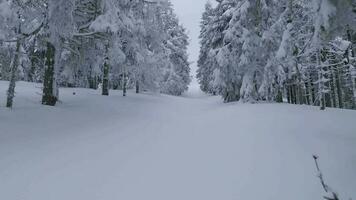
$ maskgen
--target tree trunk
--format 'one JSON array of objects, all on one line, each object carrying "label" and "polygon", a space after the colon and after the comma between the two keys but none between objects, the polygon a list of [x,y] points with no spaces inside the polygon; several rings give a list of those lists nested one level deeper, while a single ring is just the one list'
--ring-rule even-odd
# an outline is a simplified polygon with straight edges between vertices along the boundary
[{"label": "tree trunk", "polygon": [[351,68],[352,67],[348,67],[348,74],[350,74],[348,80],[349,84],[348,84],[350,88],[348,89],[350,94],[349,100],[350,102],[350,109],[356,109],[355,93],[353,80]]},{"label": "tree trunk", "polygon": [[139,94],[140,92],[140,85],[139,81],[136,81],[136,93]]},{"label": "tree trunk", "polygon": [[316,89],[313,81],[314,81],[312,77],[310,77],[310,88],[311,98],[310,96],[311,100],[311,105],[315,105],[316,99]]},{"label": "tree trunk", "polygon": [[[349,67],[350,72],[351,86],[352,84],[351,93],[352,109],[356,109],[356,93],[355,95],[356,87],[355,83],[356,81],[356,77],[355,79],[352,75],[351,67]],[[347,59],[349,65],[350,63],[350,57],[355,58],[355,52],[353,48],[353,44],[351,42],[351,44],[347,50]],[[353,32],[348,24],[347,29],[347,35],[348,41],[349,41],[353,42],[352,33]]]},{"label": "tree trunk", "polygon": [[305,101],[307,105],[312,105],[313,101],[312,103],[311,94],[311,87],[310,85],[309,78],[308,78],[305,83]]},{"label": "tree trunk", "polygon": [[301,84],[302,84],[302,83],[298,81],[297,90],[298,91],[297,94],[297,104],[301,104],[300,105],[304,104],[303,91]]},{"label": "tree trunk", "polygon": [[13,100],[15,95],[15,90],[17,78],[18,69],[19,61],[20,49],[21,45],[21,41],[19,38],[16,42],[16,51],[13,60],[11,64],[11,74],[10,78],[9,87],[7,93],[7,102],[6,107],[11,108],[12,108],[13,104]]},{"label": "tree trunk", "polygon": [[339,67],[340,66],[336,66],[336,77],[335,75],[336,81],[335,79],[336,85],[336,89],[338,104],[339,108],[344,108],[343,97],[342,89],[341,84],[341,73]]},{"label": "tree trunk", "polygon": [[297,104],[296,97],[296,88],[295,81],[293,78],[293,84],[291,86],[291,100],[292,104]]},{"label": "tree trunk", "polygon": [[300,105],[304,104],[303,96],[302,85],[301,87],[302,83],[302,81],[301,72],[300,74],[298,59],[297,60],[295,64],[296,70],[297,71],[296,78],[296,104],[300,104]]},{"label": "tree trunk", "polygon": [[291,89],[290,80],[288,80],[287,83],[287,88],[286,86],[287,94],[287,100],[290,105],[292,102],[291,98],[292,99],[291,95],[292,97],[291,93]]},{"label": "tree trunk", "polygon": [[326,108],[325,102],[326,104],[325,97],[325,92],[324,94],[325,86],[323,80],[324,76],[323,69],[321,65],[321,60],[320,56],[321,52],[319,51],[317,51],[317,65],[319,69],[319,77],[318,75],[319,82],[319,96],[320,110],[325,110]]},{"label": "tree trunk", "polygon": [[124,75],[123,80],[123,96],[125,97],[127,94],[127,77],[125,73],[124,73],[123,77]]},{"label": "tree trunk", "polygon": [[338,91],[337,83],[338,79],[337,70],[336,71],[337,66],[333,66],[331,69],[332,80],[331,82],[332,86],[331,91],[333,96],[334,106],[337,108],[341,107],[340,106]]},{"label": "tree trunk", "polygon": [[43,89],[42,104],[45,105],[51,106],[55,106],[58,100],[57,91],[56,93],[57,87],[57,83],[55,77],[55,60],[56,50],[54,46],[49,42],[47,42],[46,61],[46,65],[44,78]]},{"label": "tree trunk", "polygon": [[313,95],[314,97],[313,90],[313,86],[312,81],[313,81],[311,76],[309,74],[308,85],[308,93],[309,93],[308,97],[309,105],[313,105],[314,104],[314,100]]},{"label": "tree trunk", "polygon": [[108,62],[108,58],[105,58],[104,64],[103,75],[102,91],[102,95],[107,96],[109,95],[109,75],[110,67]]},{"label": "tree trunk", "polygon": [[276,100],[277,103],[283,103],[283,94],[280,88],[278,88]]}]

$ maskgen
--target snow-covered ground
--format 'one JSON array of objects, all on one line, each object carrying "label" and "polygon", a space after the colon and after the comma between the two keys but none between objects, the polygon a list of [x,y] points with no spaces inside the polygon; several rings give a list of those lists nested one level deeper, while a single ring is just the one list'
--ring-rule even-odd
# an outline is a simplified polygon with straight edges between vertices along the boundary
[{"label": "snow-covered ground", "polygon": [[296,106],[281,104],[223,104],[218,97],[201,96],[200,98],[191,98],[191,93],[182,98],[155,94],[130,94],[124,99],[118,91],[107,97],[100,96],[98,91],[82,89],[61,89],[61,103],[53,108],[40,105],[39,85],[20,82],[18,85],[14,110],[9,110],[3,107],[7,82],[0,82],[0,97],[1,101],[0,116],[0,200],[7,200],[206,200],[271,200],[311,200],[322,199],[323,191],[317,178],[312,154],[320,155],[320,164],[327,182],[338,191],[343,199],[356,198],[356,111],[330,110],[323,112],[314,107]]}]

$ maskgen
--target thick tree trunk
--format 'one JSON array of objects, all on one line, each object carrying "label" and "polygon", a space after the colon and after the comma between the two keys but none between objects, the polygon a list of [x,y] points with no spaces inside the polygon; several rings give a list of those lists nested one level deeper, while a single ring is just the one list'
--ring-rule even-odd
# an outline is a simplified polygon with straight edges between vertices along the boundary
[{"label": "thick tree trunk", "polygon": [[276,102],[279,103],[283,103],[283,94],[280,88],[278,88],[276,99]]},{"label": "thick tree trunk", "polygon": [[320,100],[320,110],[325,110],[326,108],[325,94],[323,93],[321,94],[319,95],[321,95]]},{"label": "thick tree trunk", "polygon": [[136,93],[139,94],[140,92],[140,85],[139,81],[136,81]]},{"label": "thick tree trunk", "polygon": [[232,83],[225,89],[224,96],[224,102],[227,103],[238,101],[240,100],[241,96],[240,92],[241,86],[241,85],[233,83]]},{"label": "thick tree trunk", "polygon": [[292,93],[291,89],[290,80],[288,80],[286,89],[287,91],[287,100],[290,105],[292,102]]},{"label": "thick tree trunk", "polygon": [[108,62],[108,58],[105,58],[104,64],[103,75],[102,91],[102,95],[107,96],[109,95],[109,79],[110,67]]},{"label": "thick tree trunk", "polygon": [[57,83],[55,77],[56,73],[55,72],[55,60],[56,50],[54,46],[49,42],[47,42],[46,61],[45,75],[44,76],[43,89],[42,104],[45,105],[51,106],[55,106],[58,100],[57,91],[56,93],[57,87]]},{"label": "thick tree trunk", "polygon": [[296,100],[296,90],[295,81],[293,78],[293,84],[291,86],[291,100],[292,104],[296,104],[297,103]]},{"label": "thick tree trunk", "polygon": [[95,75],[93,78],[91,74],[88,78],[89,88],[92,89],[97,90],[98,88],[98,76]]},{"label": "thick tree trunk", "polygon": [[15,89],[16,85],[17,77],[19,62],[20,49],[21,45],[21,41],[19,38],[16,43],[16,51],[13,60],[11,64],[11,74],[10,78],[9,87],[7,93],[7,102],[6,107],[11,108],[12,108],[13,104],[13,100],[15,95]]}]

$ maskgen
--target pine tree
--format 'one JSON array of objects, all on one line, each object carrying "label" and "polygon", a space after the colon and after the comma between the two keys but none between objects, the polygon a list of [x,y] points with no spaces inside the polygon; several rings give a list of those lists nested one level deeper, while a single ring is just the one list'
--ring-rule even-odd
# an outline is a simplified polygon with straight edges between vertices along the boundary
[{"label": "pine tree", "polygon": [[167,54],[168,62],[170,63],[169,67],[163,75],[164,77],[161,83],[161,92],[168,94],[175,95],[179,96],[188,89],[188,86],[191,80],[190,75],[190,64],[188,60],[187,50],[188,42],[188,37],[185,30],[179,23],[177,16],[175,16],[171,7],[172,6],[168,6],[163,14],[162,19],[164,19],[164,23],[165,25],[163,30],[166,34],[166,41],[164,41],[164,47]]},{"label": "pine tree", "polygon": [[198,68],[197,73],[197,78],[200,84],[201,90],[207,93],[213,94],[217,93],[213,83],[214,77],[214,66],[215,66],[212,62],[210,54],[212,49],[211,44],[211,40],[215,32],[213,28],[213,24],[212,22],[214,15],[214,9],[209,1],[205,6],[205,10],[202,16],[202,19],[200,25],[201,29],[199,39],[200,37],[200,46],[201,44],[199,59],[197,63]]}]

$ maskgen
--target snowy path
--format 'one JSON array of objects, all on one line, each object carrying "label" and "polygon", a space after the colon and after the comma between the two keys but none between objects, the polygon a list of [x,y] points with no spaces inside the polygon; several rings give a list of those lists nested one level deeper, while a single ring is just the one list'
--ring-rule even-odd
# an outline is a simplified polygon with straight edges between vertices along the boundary
[{"label": "snowy path", "polygon": [[[9,200],[121,200],[253,200],[268,199],[309,200],[322,199],[323,192],[315,175],[314,163],[311,156],[314,152],[321,156],[321,165],[327,180],[345,199],[356,198],[356,112],[335,110],[321,112],[316,108],[298,106],[267,104],[248,105],[236,104],[222,104],[219,98],[213,97],[188,98],[149,94],[131,94],[126,99],[115,93],[109,97],[102,97],[95,91],[76,89],[62,89],[62,104],[54,108],[45,107],[38,105],[40,97],[35,93],[39,91],[31,84],[20,83],[16,101],[16,107],[12,112],[0,107],[0,199]],[[4,100],[5,83],[0,81],[0,98]],[[73,96],[74,90],[78,94]]]}]

